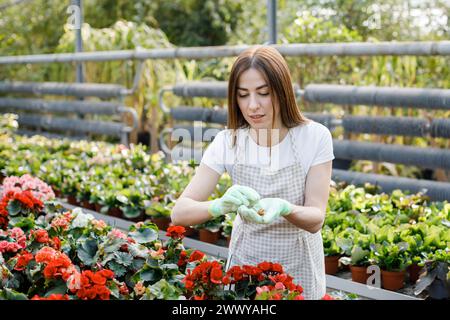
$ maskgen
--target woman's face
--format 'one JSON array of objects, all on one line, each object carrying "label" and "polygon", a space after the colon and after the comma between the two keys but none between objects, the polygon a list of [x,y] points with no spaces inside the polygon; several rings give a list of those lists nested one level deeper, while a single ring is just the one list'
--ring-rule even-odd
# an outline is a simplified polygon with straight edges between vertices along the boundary
[{"label": "woman's face", "polygon": [[281,118],[278,105],[274,103],[275,114],[272,106],[273,102],[273,98],[270,92],[269,86],[260,72],[254,68],[250,68],[242,73],[238,80],[237,93],[237,102],[242,113],[245,119],[253,129],[268,129],[272,128],[272,118],[275,116],[274,128],[281,128]]}]

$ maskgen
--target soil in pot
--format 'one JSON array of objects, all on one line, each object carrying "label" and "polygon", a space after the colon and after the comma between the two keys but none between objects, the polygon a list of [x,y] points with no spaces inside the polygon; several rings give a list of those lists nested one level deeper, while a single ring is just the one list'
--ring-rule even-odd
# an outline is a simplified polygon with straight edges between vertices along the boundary
[{"label": "soil in pot", "polygon": [[52,186],[52,189],[54,193],[56,198],[60,198],[62,195],[61,191],[55,187]]},{"label": "soil in pot", "polygon": [[339,260],[340,256],[336,255],[337,256],[325,256],[325,273],[331,275],[333,275],[337,273],[339,269]]},{"label": "soil in pot", "polygon": [[185,235],[186,237],[190,237],[192,238],[197,236],[198,234],[198,230],[194,228],[190,227],[185,227],[186,231],[185,230]]},{"label": "soil in pot", "polygon": [[402,288],[403,288],[404,284],[405,271],[391,271],[381,270],[381,274],[382,286],[385,289],[389,290],[396,291]]},{"label": "soil in pot", "polygon": [[101,204],[95,203],[94,206],[95,211],[99,213],[101,212],[101,208],[102,208]]},{"label": "soil in pot", "polygon": [[79,204],[75,196],[71,195],[68,195],[67,198],[68,203],[75,206],[78,206]]},{"label": "soil in pot", "polygon": [[123,218],[123,211],[121,209],[114,207],[115,208],[110,208],[107,213],[110,217],[111,216],[119,218]]},{"label": "soil in pot", "polygon": [[216,244],[218,241],[220,237],[220,231],[212,232],[206,229],[200,229],[199,232],[199,240],[207,243]]},{"label": "soil in pot", "polygon": [[352,281],[364,284],[367,284],[367,280],[370,275],[367,272],[367,267],[357,266],[350,266],[350,269],[352,277]]},{"label": "soil in pot", "polygon": [[168,217],[152,217],[151,219],[157,226],[159,230],[167,230],[171,222],[171,219]]},{"label": "soil in pot", "polygon": [[82,205],[85,208],[91,210],[95,210],[95,205],[89,202],[89,200],[83,200]]}]

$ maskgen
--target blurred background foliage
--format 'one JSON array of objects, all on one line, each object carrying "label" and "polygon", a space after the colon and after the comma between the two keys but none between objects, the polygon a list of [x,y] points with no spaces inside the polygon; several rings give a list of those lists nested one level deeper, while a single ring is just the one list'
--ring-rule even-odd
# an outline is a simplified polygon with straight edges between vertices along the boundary
[{"label": "blurred background foliage", "polygon": [[[178,46],[200,46],[250,44],[262,44],[268,40],[266,8],[266,0],[84,0],[83,46],[85,51],[119,50],[141,48],[168,48]],[[374,0],[277,0],[278,43],[370,42],[387,41],[431,41],[448,40],[450,35],[450,0],[385,0],[381,2]],[[333,57],[291,57],[287,58],[295,82],[303,87],[310,83],[334,83],[338,84],[450,88],[450,57],[379,56],[375,57]],[[0,55],[18,55],[74,51],[74,32],[67,27],[69,0],[0,0]],[[127,99],[126,103],[137,110],[141,118],[140,130],[149,130],[147,118],[159,130],[166,124],[165,119],[157,107],[158,91],[164,86],[184,81],[201,79],[226,80],[234,58],[201,60],[147,60],[139,88],[134,96]],[[58,81],[71,82],[75,80],[75,64],[34,64],[2,66],[0,70],[0,80],[8,79],[32,81]],[[131,87],[136,66],[134,61],[115,61],[99,63],[84,63],[86,82],[117,83]],[[397,108],[338,107],[331,105],[300,105],[307,111],[329,111],[339,116],[345,113],[358,114],[450,117],[450,112],[428,112]],[[425,146],[431,144],[446,148],[450,147],[447,140],[426,141],[421,138],[384,137],[384,142],[411,144]],[[197,98],[183,101],[168,94],[165,101],[169,105],[186,104],[207,106],[224,105],[226,101]],[[415,177],[417,170],[406,168],[404,174]],[[380,138],[360,135],[352,138],[367,140]],[[359,170],[371,170],[366,163],[360,162]],[[384,170],[397,173],[402,169],[397,167]]]}]

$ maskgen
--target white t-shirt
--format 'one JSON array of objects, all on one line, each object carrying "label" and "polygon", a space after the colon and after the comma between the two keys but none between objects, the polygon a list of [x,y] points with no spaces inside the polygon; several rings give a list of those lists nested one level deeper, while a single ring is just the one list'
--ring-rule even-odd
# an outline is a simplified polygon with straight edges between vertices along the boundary
[{"label": "white t-shirt", "polygon": [[[311,120],[307,123],[290,129],[294,135],[301,163],[307,176],[310,167],[311,167],[334,159],[332,137],[330,132],[327,127]],[[271,170],[278,170],[291,165],[296,161],[289,134],[286,135],[281,142],[272,147],[270,160],[270,148],[258,145],[249,135],[247,147],[244,153],[243,146],[245,142],[245,138],[248,134],[248,129],[239,129],[239,159],[240,163],[261,167]],[[203,163],[220,174],[226,172],[231,173],[235,162],[236,146],[232,147],[232,130],[221,130],[207,148],[202,158],[201,163]]]}]

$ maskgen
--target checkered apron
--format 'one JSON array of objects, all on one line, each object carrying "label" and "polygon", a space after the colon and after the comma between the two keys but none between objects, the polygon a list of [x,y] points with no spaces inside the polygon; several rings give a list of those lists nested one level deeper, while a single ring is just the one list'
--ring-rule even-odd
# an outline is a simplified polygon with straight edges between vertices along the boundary
[{"label": "checkered apron", "polygon": [[[295,226],[282,217],[267,225],[248,222],[237,215],[233,225],[226,269],[234,265],[255,265],[263,261],[277,262],[283,266],[284,271],[294,277],[294,283],[299,284],[304,288],[304,299],[320,299],[326,293],[323,246],[321,232],[312,234]],[[237,142],[235,161],[231,175],[233,184],[248,186],[256,190],[262,198],[274,197],[284,199],[295,205],[303,205],[304,201],[305,180],[306,176],[300,161],[300,154],[297,149],[294,136],[289,129],[290,142],[295,156],[295,164],[275,171],[268,171],[261,167],[244,164],[239,162],[239,147]],[[245,143],[246,148],[249,138],[248,129],[246,130]]]}]

